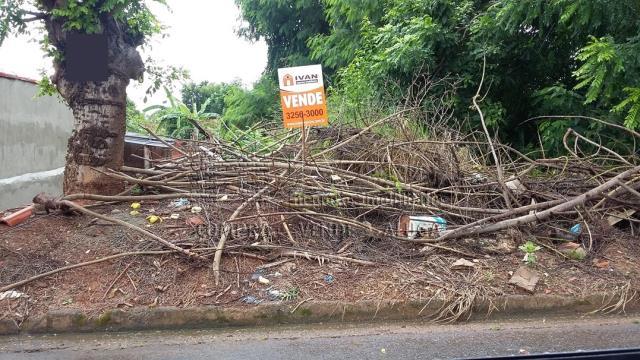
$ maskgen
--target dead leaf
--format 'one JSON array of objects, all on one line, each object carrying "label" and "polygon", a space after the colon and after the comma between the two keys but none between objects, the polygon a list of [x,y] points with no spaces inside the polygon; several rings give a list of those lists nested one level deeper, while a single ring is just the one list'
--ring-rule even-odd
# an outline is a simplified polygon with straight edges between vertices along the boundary
[{"label": "dead leaf", "polygon": [[581,245],[577,243],[573,242],[567,242],[562,244],[557,248],[561,251],[566,250],[574,250],[580,247]]},{"label": "dead leaf", "polygon": [[108,295],[108,298],[113,298],[118,294],[116,293],[121,293],[123,295],[127,294],[121,289],[116,287],[117,288],[112,288]]},{"label": "dead leaf", "polygon": [[473,268],[475,264],[474,263],[463,258],[461,258],[457,260],[449,267],[452,269],[457,269],[455,270],[464,269],[469,269]]},{"label": "dead leaf", "polygon": [[155,297],[155,298],[152,304],[149,305],[149,307],[154,307],[158,306],[159,302],[159,297]]},{"label": "dead leaf", "polygon": [[192,226],[199,226],[204,225],[204,220],[199,216],[191,216],[186,220],[186,224]]},{"label": "dead leaf", "polygon": [[593,264],[597,267],[601,269],[605,269],[609,267],[609,261],[604,259],[594,259],[593,262]]},{"label": "dead leaf", "polygon": [[170,284],[169,284],[165,286],[164,287],[159,285],[155,287],[155,291],[156,290],[160,292],[164,292],[169,288]]}]

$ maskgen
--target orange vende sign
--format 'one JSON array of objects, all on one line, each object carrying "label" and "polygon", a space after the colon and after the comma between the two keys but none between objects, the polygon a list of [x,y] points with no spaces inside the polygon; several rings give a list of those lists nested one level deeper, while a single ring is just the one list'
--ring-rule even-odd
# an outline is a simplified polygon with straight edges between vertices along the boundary
[{"label": "orange vende sign", "polygon": [[314,126],[328,126],[328,117],[321,65],[312,65],[308,66],[295,67],[278,69],[281,104],[283,112],[283,120],[285,128],[298,128]]}]

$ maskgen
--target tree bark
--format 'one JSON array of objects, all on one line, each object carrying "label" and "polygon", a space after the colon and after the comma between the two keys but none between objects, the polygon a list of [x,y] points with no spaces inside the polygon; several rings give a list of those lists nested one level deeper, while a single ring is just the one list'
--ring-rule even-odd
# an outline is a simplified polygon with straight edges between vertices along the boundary
[{"label": "tree bark", "polygon": [[[80,94],[70,105],[74,114],[75,122],[74,130],[68,144],[64,181],[64,193],[69,194],[81,192],[94,194],[113,195],[124,191],[124,184],[122,180],[107,176],[104,172],[105,168],[118,169],[123,165],[124,151],[124,136],[126,128],[126,88],[128,81],[112,74],[106,82],[84,84],[78,89]],[[59,89],[68,85],[61,79],[58,83]]]},{"label": "tree bark", "polygon": [[[113,195],[124,191],[124,184],[122,180],[107,176],[103,170],[109,168],[118,170],[123,165],[124,139],[126,128],[126,88],[130,79],[140,79],[144,71],[144,65],[136,48],[143,43],[143,36],[133,36],[126,31],[127,25],[117,21],[109,14],[101,14],[100,19],[101,34],[107,37],[107,76],[105,81],[71,81],[64,53],[72,39],[61,20],[50,18],[45,21],[50,43],[63,55],[54,61],[55,72],[51,79],[53,83],[72,110],[75,120],[74,129],[68,143],[64,182],[64,194],[83,193]],[[61,5],[59,1],[49,2],[51,9]],[[95,64],[85,64],[90,67]]]}]

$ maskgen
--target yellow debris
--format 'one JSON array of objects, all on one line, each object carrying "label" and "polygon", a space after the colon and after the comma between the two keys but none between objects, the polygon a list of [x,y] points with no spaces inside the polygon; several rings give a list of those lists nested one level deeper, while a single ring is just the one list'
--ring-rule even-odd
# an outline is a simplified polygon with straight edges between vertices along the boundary
[{"label": "yellow debris", "polygon": [[153,224],[157,222],[161,222],[163,221],[161,217],[155,215],[151,215],[146,218],[146,220],[151,224]]}]

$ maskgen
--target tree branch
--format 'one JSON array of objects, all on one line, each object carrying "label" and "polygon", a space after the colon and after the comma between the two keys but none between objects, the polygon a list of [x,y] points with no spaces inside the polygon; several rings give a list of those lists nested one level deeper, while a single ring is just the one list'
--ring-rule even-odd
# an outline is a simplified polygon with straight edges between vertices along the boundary
[{"label": "tree branch", "polygon": [[46,14],[37,14],[39,15],[35,15],[32,17],[23,18],[19,21],[21,21],[25,23],[41,20],[44,20],[48,18],[48,15]]},{"label": "tree branch", "polygon": [[81,267],[116,259],[121,257],[143,255],[157,255],[173,253],[175,251],[170,250],[166,251],[147,251],[129,252],[117,254],[93,260],[75,264],[55,269],[20,281],[0,287],[0,292],[2,292],[16,288],[39,279],[43,278],[65,271]]},{"label": "tree branch", "polygon": [[512,208],[510,196],[510,191],[506,185],[504,180],[504,176],[500,161],[495,149],[491,136],[486,125],[482,111],[478,104],[478,101],[481,101],[480,96],[480,92],[482,88],[484,82],[486,66],[486,57],[483,57],[483,62],[482,75],[478,89],[472,100],[473,105],[477,111],[479,115],[482,127],[487,138],[490,149],[496,165],[497,173],[497,179],[499,184],[502,190],[504,199],[507,206],[510,210]]}]

